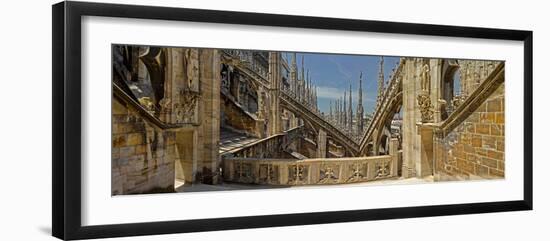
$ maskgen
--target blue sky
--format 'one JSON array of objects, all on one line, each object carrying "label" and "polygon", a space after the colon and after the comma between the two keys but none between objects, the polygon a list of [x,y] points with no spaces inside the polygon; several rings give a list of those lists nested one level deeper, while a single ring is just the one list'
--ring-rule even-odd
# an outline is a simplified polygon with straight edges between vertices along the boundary
[{"label": "blue sky", "polygon": [[[330,54],[304,53],[297,53],[297,59],[298,69],[301,70],[301,59],[304,55],[306,73],[308,68],[312,81],[318,88],[318,101],[319,107],[322,112],[328,113],[329,109],[329,102],[337,99],[344,95],[344,91],[349,92],[349,85],[352,84],[353,98],[353,109],[355,113],[357,103],[360,71],[363,75],[363,104],[365,113],[371,113],[376,103],[377,93],[377,86],[379,63],[380,56],[354,55]],[[384,76],[386,81],[391,73],[399,61],[399,57],[384,57]],[[283,57],[291,64],[291,53],[283,53]]]}]

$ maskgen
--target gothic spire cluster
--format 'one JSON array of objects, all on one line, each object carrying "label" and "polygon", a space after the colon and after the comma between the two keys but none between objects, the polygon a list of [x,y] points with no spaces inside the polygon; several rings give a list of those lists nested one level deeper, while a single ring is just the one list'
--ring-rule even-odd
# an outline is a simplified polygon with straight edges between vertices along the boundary
[{"label": "gothic spire cluster", "polygon": [[308,68],[306,72],[305,65],[304,57],[302,54],[301,63],[301,71],[298,71],[298,68],[296,58],[297,58],[296,53],[292,53],[292,58],[290,74],[290,92],[294,95],[296,99],[315,112],[319,112],[317,98],[317,88],[314,84]]},{"label": "gothic spire cluster", "polygon": [[[365,110],[363,104],[363,72],[359,72],[358,85],[356,100],[354,97],[351,79],[349,85],[349,91],[347,88],[340,98],[329,102],[329,112],[321,115],[335,126],[340,129],[351,137],[356,139],[360,139],[366,130],[366,124]],[[317,94],[318,89],[313,83],[310,72],[305,66],[304,55],[301,56],[301,65],[299,70],[297,63],[297,54],[293,52],[290,67],[290,85],[288,90],[292,96],[316,113],[321,114],[318,107]],[[383,97],[385,86],[384,79],[384,59],[380,56],[378,75],[377,105],[379,105]],[[354,100],[357,102],[354,109]]]},{"label": "gothic spire cluster", "polygon": [[362,73],[361,71],[359,78],[359,87],[357,95],[357,101],[355,115],[353,109],[353,94],[351,81],[349,87],[349,91],[344,91],[343,96],[334,101],[330,101],[329,106],[329,110],[328,117],[329,121],[341,129],[352,137],[356,139],[360,138],[363,135],[364,131],[365,120],[363,102]]}]

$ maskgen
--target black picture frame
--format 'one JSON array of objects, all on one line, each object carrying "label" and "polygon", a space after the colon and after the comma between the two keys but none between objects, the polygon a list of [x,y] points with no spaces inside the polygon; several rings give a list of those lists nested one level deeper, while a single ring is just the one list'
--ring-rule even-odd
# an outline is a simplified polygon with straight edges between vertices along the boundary
[{"label": "black picture frame", "polygon": [[[52,162],[53,185],[52,210],[53,236],[63,239],[81,239],[192,232],[267,227],[390,219],[525,210],[532,210],[533,199],[532,178],[532,105],[533,32],[527,31],[451,26],[360,20],[253,13],[143,6],[81,2],[60,2],[52,6],[53,41],[52,45],[53,79]],[[82,226],[81,221],[81,123],[81,20],[82,16],[98,16],[143,19],[149,19],[270,26],[309,28],[315,29],[342,30],[432,36],[442,36],[524,41],[524,176],[523,199],[497,202],[472,203],[395,208],[288,214],[174,221],[153,222],[122,224],[91,226]]]}]

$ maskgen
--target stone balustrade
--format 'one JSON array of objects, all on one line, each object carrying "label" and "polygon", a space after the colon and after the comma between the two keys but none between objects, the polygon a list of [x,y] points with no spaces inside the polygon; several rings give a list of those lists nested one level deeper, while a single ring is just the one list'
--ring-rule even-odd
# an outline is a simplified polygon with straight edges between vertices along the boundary
[{"label": "stone balustrade", "polygon": [[[242,65],[247,68],[252,72],[250,73],[254,73],[260,76],[264,79],[268,79],[268,73],[269,71],[267,66],[265,63],[263,64],[258,61],[258,57],[254,56],[254,51],[246,50],[241,50],[227,49],[223,51],[228,55],[232,56],[239,60]],[[264,59],[266,62],[267,63],[267,59]]]},{"label": "stone balustrade", "polygon": [[341,184],[371,181],[399,176],[399,153],[397,149],[397,140],[392,140],[392,145],[390,145],[390,155],[363,157],[327,158],[308,159],[300,160],[290,159],[260,158],[224,157],[222,161],[223,169],[223,177],[225,181],[230,182],[271,185],[286,185],[288,186],[303,185]]}]

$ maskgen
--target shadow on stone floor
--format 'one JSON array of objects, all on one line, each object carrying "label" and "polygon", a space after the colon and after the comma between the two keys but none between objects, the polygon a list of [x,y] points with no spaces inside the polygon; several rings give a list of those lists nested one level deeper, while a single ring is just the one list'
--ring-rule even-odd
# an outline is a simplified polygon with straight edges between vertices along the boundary
[{"label": "shadow on stone floor", "polygon": [[216,185],[200,184],[186,184],[180,185],[176,187],[176,192],[193,192],[216,191],[220,191],[241,190],[246,190],[265,189],[269,189],[288,188],[288,186],[264,185],[245,184],[235,183],[224,183]]}]

